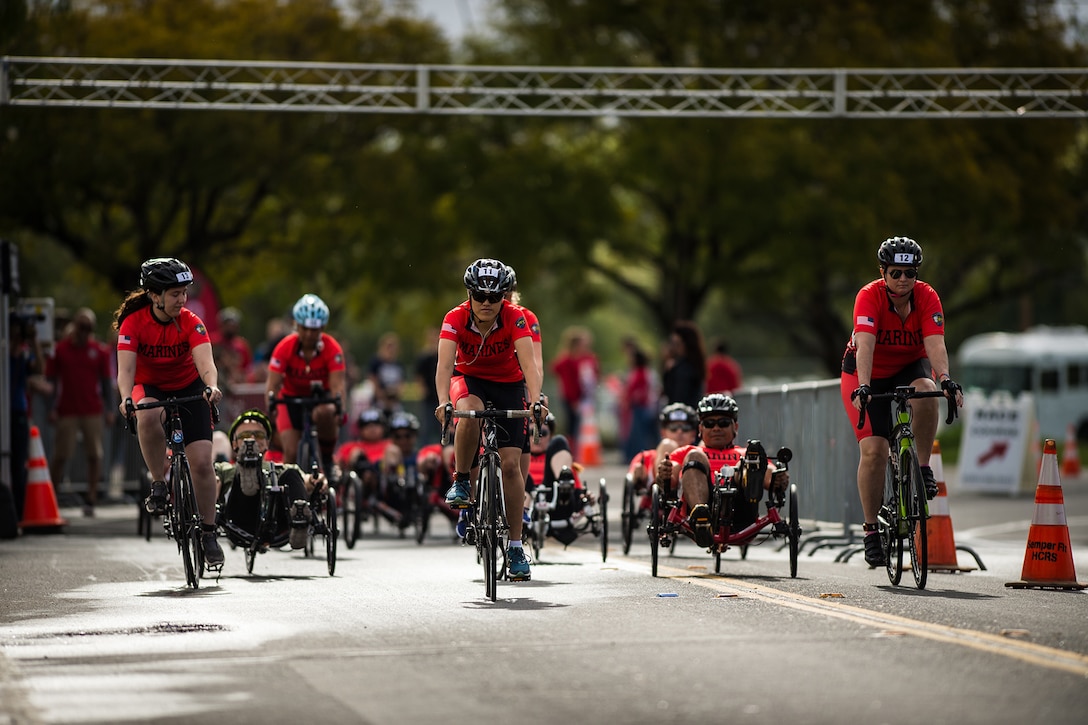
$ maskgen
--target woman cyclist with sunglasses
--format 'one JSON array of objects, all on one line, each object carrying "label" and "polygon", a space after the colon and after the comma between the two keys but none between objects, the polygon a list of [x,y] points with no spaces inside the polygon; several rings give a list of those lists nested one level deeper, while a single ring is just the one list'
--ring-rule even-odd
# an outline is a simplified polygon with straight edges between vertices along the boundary
[{"label": "woman cyclist with sunglasses", "polygon": [[[840,387],[843,404],[859,442],[858,488],[864,516],[865,561],[871,566],[878,567],[885,564],[877,530],[877,513],[881,504],[887,461],[889,456],[890,400],[875,401],[869,407],[864,426],[859,431],[855,424],[860,410],[873,394],[891,392],[896,386],[909,385],[920,391],[936,391],[939,386],[962,407],[962,390],[949,376],[949,358],[944,341],[944,318],[940,298],[932,287],[918,278],[918,268],[922,261],[922,249],[918,243],[906,237],[892,237],[881,243],[877,254],[881,276],[863,287],[856,296],[853,313],[854,327],[843,358]],[[938,424],[939,408],[937,398],[911,399],[916,447],[928,499],[937,495],[937,485],[929,461]]]}]

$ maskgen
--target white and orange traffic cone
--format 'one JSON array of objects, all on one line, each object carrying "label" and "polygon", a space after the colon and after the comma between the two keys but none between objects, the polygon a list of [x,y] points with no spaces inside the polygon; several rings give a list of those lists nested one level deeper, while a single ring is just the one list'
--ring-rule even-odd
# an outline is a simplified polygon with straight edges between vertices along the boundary
[{"label": "white and orange traffic cone", "polygon": [[1075,430],[1073,425],[1069,424],[1067,428],[1067,435],[1063,450],[1062,458],[1061,475],[1067,478],[1075,478],[1079,476],[1081,472],[1081,466]]},{"label": "white and orange traffic cone", "polygon": [[933,571],[965,572],[973,571],[976,567],[958,566],[956,547],[948,502],[947,489],[944,474],[942,457],[938,440],[934,440],[930,463],[938,488],[937,496],[928,504],[930,517],[926,524],[927,532],[927,550],[928,570]]},{"label": "white and orange traffic cone", "polygon": [[594,407],[590,401],[584,401],[581,406],[581,423],[577,436],[578,448],[577,457],[580,462],[587,466],[601,466],[601,444]]},{"label": "white and orange traffic cone", "polygon": [[57,499],[51,479],[40,432],[37,426],[31,426],[30,437],[27,486],[24,507],[23,518],[19,525],[25,533],[59,533],[68,522],[60,517]]},{"label": "white and orange traffic cone", "polygon": [[1035,499],[1035,509],[1029,532],[1026,552],[1020,581],[1005,583],[1007,588],[1031,588],[1084,590],[1088,585],[1077,582],[1072,555],[1070,540],[1058,467],[1056,442],[1052,439],[1047,439],[1044,444],[1042,464]]}]

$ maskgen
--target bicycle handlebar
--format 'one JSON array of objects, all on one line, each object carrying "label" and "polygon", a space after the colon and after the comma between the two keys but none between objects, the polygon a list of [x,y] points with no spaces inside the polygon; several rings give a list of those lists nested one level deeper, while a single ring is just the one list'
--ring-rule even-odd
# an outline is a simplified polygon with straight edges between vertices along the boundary
[{"label": "bicycle handlebar", "polygon": [[[135,427],[132,423],[132,418],[136,411],[178,406],[184,404],[201,400],[206,400],[211,393],[211,387],[205,387],[204,392],[197,395],[178,397],[171,397],[163,400],[134,404],[130,397],[125,400],[126,407],[125,424],[126,430],[135,433]],[[219,423],[220,412],[218,406],[210,403],[213,426]]]},{"label": "bicycle handlebar", "polygon": [[449,443],[449,427],[451,419],[460,418],[487,419],[500,419],[533,418],[532,432],[534,444],[539,440],[539,431],[541,423],[541,403],[533,403],[532,409],[502,410],[490,408],[483,410],[455,410],[450,402],[446,404],[441,440],[443,446]]},{"label": "bicycle handlebar", "polygon": [[932,398],[943,397],[947,398],[947,406],[948,412],[945,423],[951,426],[958,414],[955,396],[947,396],[943,390],[933,391],[916,391],[915,387],[901,386],[890,392],[871,394],[867,402],[863,402],[859,412],[857,427],[858,431],[863,428],[868,404],[876,400],[893,400],[899,402],[905,402],[910,399],[917,398]]},{"label": "bicycle handlebar", "polygon": [[323,391],[325,394],[321,396],[281,396],[269,395],[268,400],[270,408],[278,404],[294,404],[302,406],[305,409],[311,409],[320,405],[333,403],[338,414],[342,412],[341,409],[342,403],[340,397],[334,397],[327,394],[327,391]]}]

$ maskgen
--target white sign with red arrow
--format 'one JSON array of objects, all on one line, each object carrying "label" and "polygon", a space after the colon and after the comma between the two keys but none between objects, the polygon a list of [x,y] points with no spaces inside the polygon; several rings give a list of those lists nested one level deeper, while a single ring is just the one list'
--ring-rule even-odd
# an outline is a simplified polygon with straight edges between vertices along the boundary
[{"label": "white sign with red arrow", "polygon": [[969,392],[962,413],[964,432],[959,459],[959,485],[962,490],[969,491],[1017,494],[1034,490],[1036,481],[1025,481],[1025,456],[1028,450],[1029,436],[1034,418],[1034,405],[1030,393],[1014,398],[1007,393],[997,392],[989,396],[976,392]]}]

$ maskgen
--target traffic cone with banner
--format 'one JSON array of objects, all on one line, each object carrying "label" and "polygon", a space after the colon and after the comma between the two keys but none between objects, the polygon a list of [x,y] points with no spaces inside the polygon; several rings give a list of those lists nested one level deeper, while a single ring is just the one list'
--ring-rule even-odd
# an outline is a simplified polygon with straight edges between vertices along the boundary
[{"label": "traffic cone with banner", "polygon": [[578,459],[584,466],[601,466],[601,444],[594,407],[591,402],[585,400],[582,404],[580,428],[578,432]]},{"label": "traffic cone with banner", "polygon": [[1088,585],[1077,582],[1073,560],[1058,467],[1056,442],[1051,438],[1044,442],[1043,457],[1035,499],[1035,509],[1029,532],[1026,552],[1020,581],[1006,583],[1005,587],[1018,588],[1063,589],[1084,590]]},{"label": "traffic cone with banner", "polygon": [[1069,424],[1067,428],[1067,437],[1063,449],[1061,475],[1067,478],[1075,478],[1079,476],[1081,471],[1077,441],[1075,430],[1073,425]]},{"label": "traffic cone with banner", "polygon": [[60,517],[57,500],[50,476],[40,432],[37,426],[31,426],[30,438],[27,485],[23,516],[20,526],[25,533],[59,533],[68,522]]},{"label": "traffic cone with banner", "polygon": [[930,464],[939,489],[937,495],[929,504],[930,517],[926,524],[927,532],[927,548],[928,570],[933,571],[965,572],[973,571],[976,567],[962,567],[958,565],[953,529],[951,519],[939,440],[934,440]]}]

